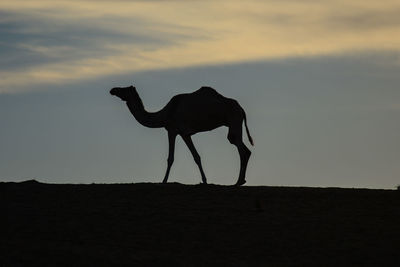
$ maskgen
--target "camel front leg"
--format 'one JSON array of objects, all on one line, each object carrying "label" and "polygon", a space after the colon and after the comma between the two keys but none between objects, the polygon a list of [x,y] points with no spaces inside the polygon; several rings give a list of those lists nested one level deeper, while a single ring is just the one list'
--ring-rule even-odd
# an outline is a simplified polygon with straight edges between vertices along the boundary
[{"label": "camel front leg", "polygon": [[174,154],[175,146],[176,134],[168,131],[169,150],[169,154],[167,162],[167,168],[165,176],[163,180],[163,183],[167,183],[168,178],[171,167],[174,161]]},{"label": "camel front leg", "polygon": [[182,136],[183,139],[185,143],[188,147],[190,151],[191,152],[195,162],[198,166],[201,174],[203,183],[206,184],[207,184],[206,176],[205,175],[202,167],[200,155],[198,153],[192,141],[191,136]]}]

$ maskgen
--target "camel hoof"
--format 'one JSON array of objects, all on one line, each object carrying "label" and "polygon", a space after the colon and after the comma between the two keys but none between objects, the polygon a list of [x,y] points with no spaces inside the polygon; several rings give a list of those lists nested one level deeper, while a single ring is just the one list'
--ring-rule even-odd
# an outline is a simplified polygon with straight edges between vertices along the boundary
[{"label": "camel hoof", "polygon": [[246,180],[244,179],[242,180],[238,180],[236,184],[234,185],[236,186],[240,186],[246,183]]}]

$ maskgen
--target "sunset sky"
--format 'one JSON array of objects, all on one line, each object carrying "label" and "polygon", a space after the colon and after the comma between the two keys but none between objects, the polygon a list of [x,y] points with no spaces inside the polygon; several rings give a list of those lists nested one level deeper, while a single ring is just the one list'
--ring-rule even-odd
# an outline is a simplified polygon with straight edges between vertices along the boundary
[{"label": "sunset sky", "polygon": [[[392,188],[400,184],[400,1],[345,0],[267,1],[69,1],[14,0],[0,2],[0,134],[0,181],[18,181],[30,179],[53,183],[132,182],[158,182],[162,180],[166,166],[167,152],[167,137],[165,129],[147,129],[135,121],[124,104],[108,94],[109,88],[135,84],[148,111],[159,110],[176,94],[194,91],[204,85],[212,86],[225,96],[237,99],[246,111],[250,130],[255,140],[247,174],[248,185],[322,186]],[[192,138],[202,158],[209,183],[232,184],[236,182],[239,166],[237,151],[226,139],[227,128],[220,128],[212,132],[198,134]],[[169,181],[191,184],[200,183],[200,173],[183,141],[178,140],[175,161]]]}]

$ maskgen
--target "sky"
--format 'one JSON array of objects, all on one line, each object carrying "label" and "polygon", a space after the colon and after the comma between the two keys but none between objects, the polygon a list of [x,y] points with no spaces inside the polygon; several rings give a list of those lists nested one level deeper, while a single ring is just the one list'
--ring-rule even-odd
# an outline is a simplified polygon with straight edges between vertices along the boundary
[{"label": "sky", "polygon": [[[161,182],[165,171],[168,151],[166,130],[146,128],[136,122],[123,103],[108,93],[112,87],[135,85],[148,111],[160,110],[175,94],[191,92],[205,85],[211,86],[225,96],[237,99],[246,111],[250,130],[255,142],[254,148],[245,140],[252,152],[247,175],[248,185],[393,188],[400,184],[400,74],[400,2],[363,0],[247,1],[75,1],[15,0],[0,2],[0,181],[20,181],[30,179],[51,183],[108,183]],[[236,149],[226,140],[227,129],[223,127],[193,137],[209,182],[217,184],[235,184],[238,175],[239,159]],[[196,185],[201,180],[199,172],[182,140],[177,139],[175,161],[168,181]]]}]

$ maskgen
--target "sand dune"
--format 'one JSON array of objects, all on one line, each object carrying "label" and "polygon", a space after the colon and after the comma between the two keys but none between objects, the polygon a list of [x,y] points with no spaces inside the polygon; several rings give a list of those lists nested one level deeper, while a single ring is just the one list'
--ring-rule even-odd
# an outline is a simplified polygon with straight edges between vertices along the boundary
[{"label": "sand dune", "polygon": [[237,187],[210,185],[152,184],[108,184],[74,185],[43,184],[34,181],[19,183],[0,183],[0,204],[2,216],[0,266],[400,266],[400,192],[396,190],[381,190],[325,188],[265,187]]}]

